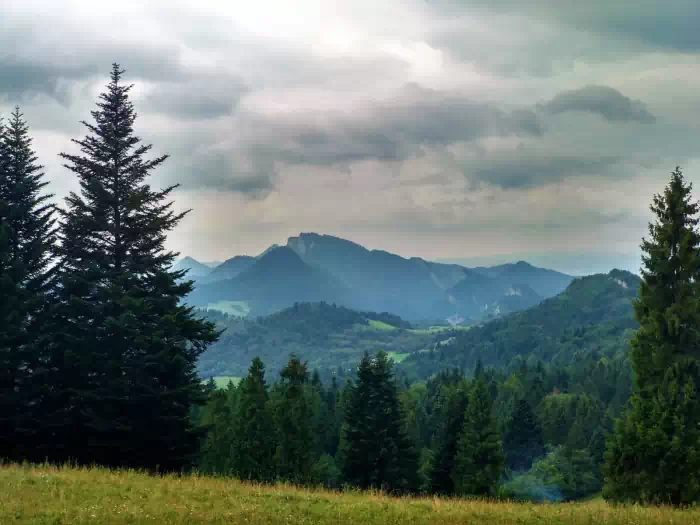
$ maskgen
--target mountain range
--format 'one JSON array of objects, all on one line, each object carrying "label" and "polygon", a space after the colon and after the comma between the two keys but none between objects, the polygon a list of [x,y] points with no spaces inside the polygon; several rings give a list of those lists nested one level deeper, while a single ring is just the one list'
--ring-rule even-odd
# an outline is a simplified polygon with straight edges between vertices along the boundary
[{"label": "mountain range", "polygon": [[564,290],[574,277],[559,272],[535,267],[525,262],[470,269],[459,265],[437,263],[414,257],[406,258],[381,250],[370,250],[358,244],[341,238],[313,233],[304,233],[289,238],[285,246],[274,245],[258,256],[236,256],[211,269],[188,256],[178,263],[178,267],[192,268],[188,277],[195,280],[195,290],[187,300],[198,307],[218,308],[225,311],[228,303],[243,304],[248,315],[266,315],[283,309],[297,302],[324,301],[363,311],[391,312],[409,320],[426,320],[443,322],[447,319],[477,322],[527,308]]}]

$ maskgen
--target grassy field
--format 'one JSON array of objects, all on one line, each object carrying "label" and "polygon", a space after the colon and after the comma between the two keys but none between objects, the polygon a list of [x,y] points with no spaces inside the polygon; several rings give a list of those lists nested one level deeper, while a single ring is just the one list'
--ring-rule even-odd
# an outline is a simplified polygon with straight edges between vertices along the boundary
[{"label": "grassy field", "polygon": [[158,478],[130,471],[114,472],[105,470],[18,466],[0,466],[0,524],[72,525],[85,523],[115,525],[120,524],[225,524],[229,525],[296,524],[418,525],[427,524],[445,525],[450,524],[491,525],[519,524],[602,525],[700,524],[700,511],[630,506],[613,508],[598,500],[584,503],[542,505],[421,498],[392,498],[376,493],[336,493],[320,490],[307,490],[286,486],[265,487],[228,480],[194,476]]}]

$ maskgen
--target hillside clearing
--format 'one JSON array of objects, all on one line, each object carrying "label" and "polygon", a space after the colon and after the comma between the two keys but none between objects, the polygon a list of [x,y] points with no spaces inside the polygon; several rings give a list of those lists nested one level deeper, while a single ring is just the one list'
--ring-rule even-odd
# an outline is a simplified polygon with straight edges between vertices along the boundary
[{"label": "hillside clearing", "polygon": [[583,503],[544,505],[422,498],[392,498],[381,494],[356,492],[340,494],[321,490],[308,490],[282,485],[266,487],[231,480],[194,476],[169,476],[158,478],[130,471],[22,466],[0,466],[0,523],[65,524],[95,523],[104,524],[194,524],[198,523],[219,524],[402,524],[521,524],[618,524],[622,525],[671,524],[700,524],[700,511],[653,507],[626,506],[612,507],[599,500]]},{"label": "hillside clearing", "polygon": [[398,329],[397,327],[389,324],[382,321],[372,319],[368,321],[368,325],[373,328],[379,330],[393,331]]},{"label": "hillside clearing", "polygon": [[410,355],[409,353],[404,353],[391,351],[387,353],[388,357],[393,360],[397,363],[400,363]]}]

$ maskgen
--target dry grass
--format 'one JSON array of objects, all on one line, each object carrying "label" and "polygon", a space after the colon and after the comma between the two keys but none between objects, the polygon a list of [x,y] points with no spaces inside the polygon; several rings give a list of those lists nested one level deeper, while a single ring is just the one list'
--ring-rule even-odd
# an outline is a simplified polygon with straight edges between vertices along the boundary
[{"label": "dry grass", "polygon": [[429,498],[393,498],[377,493],[335,493],[322,490],[308,490],[282,485],[266,487],[229,480],[197,476],[170,476],[159,478],[131,471],[110,471],[102,469],[84,469],[10,465],[0,467],[0,525],[26,523],[47,525],[92,523],[109,524],[294,524],[360,524],[365,525],[418,524],[560,524],[564,525],[623,524],[629,525],[664,524],[700,524],[700,510],[680,510],[660,507],[646,508],[636,506],[612,507],[599,500],[584,503],[542,505]]}]

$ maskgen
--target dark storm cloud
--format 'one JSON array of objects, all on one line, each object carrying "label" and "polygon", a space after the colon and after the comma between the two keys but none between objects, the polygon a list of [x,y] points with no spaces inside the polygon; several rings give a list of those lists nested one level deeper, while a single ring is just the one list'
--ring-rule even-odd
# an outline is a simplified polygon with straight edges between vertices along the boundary
[{"label": "dark storm cloud", "polygon": [[614,89],[606,86],[590,85],[579,89],[563,92],[557,95],[550,101],[543,105],[543,109],[550,114],[555,114],[572,111],[583,111],[598,114],[609,121],[635,121],[645,123],[652,123],[656,120],[641,101],[633,100]]}]

